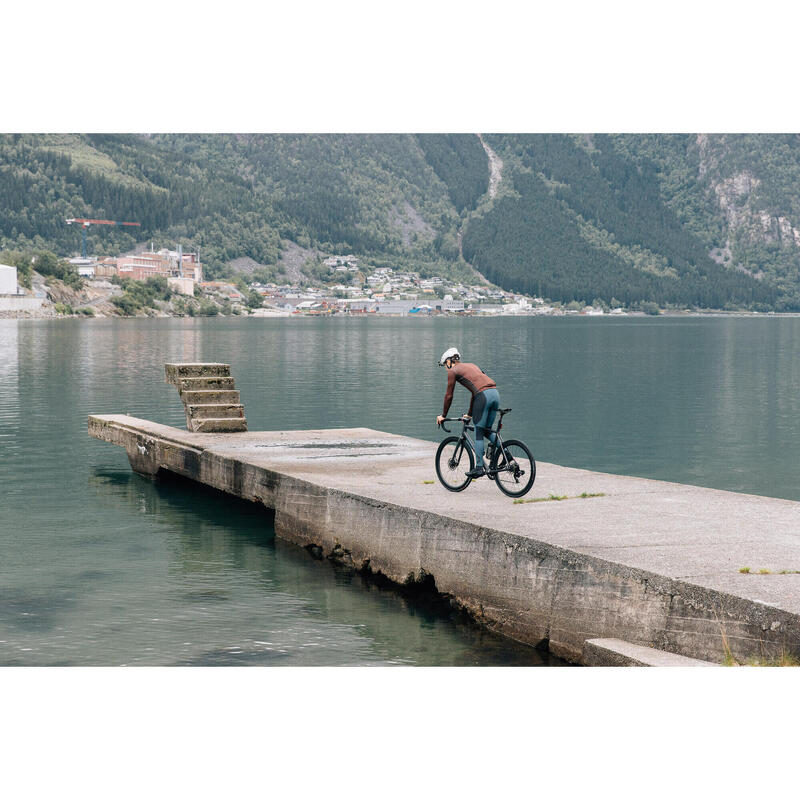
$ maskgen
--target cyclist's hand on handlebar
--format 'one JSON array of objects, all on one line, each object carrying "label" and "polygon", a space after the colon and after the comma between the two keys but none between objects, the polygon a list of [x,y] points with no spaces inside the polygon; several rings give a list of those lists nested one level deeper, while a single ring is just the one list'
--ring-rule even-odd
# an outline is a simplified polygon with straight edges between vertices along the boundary
[{"label": "cyclist's hand on handlebar", "polygon": [[445,420],[445,417],[441,415],[437,415],[436,422],[437,426],[441,426],[442,422]]},{"label": "cyclist's hand on handlebar", "polygon": [[470,415],[468,414],[463,414],[462,416],[462,420],[465,422],[469,422],[471,419]]}]

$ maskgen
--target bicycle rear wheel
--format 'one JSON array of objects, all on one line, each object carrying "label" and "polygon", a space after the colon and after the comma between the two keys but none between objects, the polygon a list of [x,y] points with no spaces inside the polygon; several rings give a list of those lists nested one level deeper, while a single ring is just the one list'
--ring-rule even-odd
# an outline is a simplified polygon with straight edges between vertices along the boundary
[{"label": "bicycle rear wheel", "polygon": [[491,470],[497,470],[495,481],[499,489],[509,497],[520,497],[527,493],[533,485],[536,474],[536,466],[534,458],[529,448],[522,442],[518,440],[508,440],[503,443],[503,448],[496,447],[490,467]]},{"label": "bicycle rear wheel", "polygon": [[446,489],[455,492],[464,490],[472,479],[465,474],[474,467],[474,459],[471,449],[462,443],[460,437],[452,436],[444,439],[440,444],[435,457],[435,466],[438,479]]}]

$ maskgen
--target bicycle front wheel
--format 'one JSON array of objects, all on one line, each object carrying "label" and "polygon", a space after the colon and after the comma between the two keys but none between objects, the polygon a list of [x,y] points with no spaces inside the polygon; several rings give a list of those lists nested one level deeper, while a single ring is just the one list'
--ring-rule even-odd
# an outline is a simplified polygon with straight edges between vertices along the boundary
[{"label": "bicycle front wheel", "polygon": [[455,492],[464,491],[472,479],[465,474],[474,467],[474,459],[471,449],[464,445],[460,437],[452,436],[443,440],[440,444],[435,457],[435,466],[438,479],[446,489]]},{"label": "bicycle front wheel", "polygon": [[496,447],[489,470],[496,470],[495,481],[499,489],[508,496],[517,498],[525,495],[531,488],[534,482],[536,474],[536,466],[534,458],[529,448],[523,442],[516,440],[509,440],[504,442],[502,448]]}]

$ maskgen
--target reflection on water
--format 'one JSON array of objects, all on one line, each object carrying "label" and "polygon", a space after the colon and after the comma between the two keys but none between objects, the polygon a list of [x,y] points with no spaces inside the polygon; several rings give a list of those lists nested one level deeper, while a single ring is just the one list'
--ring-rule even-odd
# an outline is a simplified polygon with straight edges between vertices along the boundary
[{"label": "reflection on water", "polygon": [[547,662],[549,656],[481,631],[467,621],[403,598],[391,590],[379,589],[349,571],[316,561],[297,547],[275,543],[271,515],[266,509],[176,480],[152,482],[123,469],[95,469],[90,472],[88,501],[105,522],[104,528],[72,533],[71,542],[58,541],[61,552],[72,556],[36,572],[34,582],[8,584],[0,602],[3,664],[148,664],[215,665],[501,664],[538,665]]},{"label": "reflection on water", "polygon": [[0,486],[4,487],[3,495],[6,503],[13,502],[10,486],[3,469],[3,461],[12,457],[19,447],[17,437],[20,424],[19,378],[19,342],[18,323],[14,320],[0,320]]},{"label": "reflection on water", "polygon": [[[267,511],[182,484],[153,483],[131,473],[124,451],[86,436],[87,414],[124,412],[182,427],[185,417],[174,388],[164,382],[163,363],[176,360],[231,361],[251,428],[369,427],[436,440],[435,415],[440,410],[445,378],[435,361],[446,346],[455,345],[497,380],[503,404],[514,407],[506,429],[531,444],[539,460],[799,499],[800,371],[796,356],[800,335],[799,319],[439,319],[280,319],[0,321],[0,484],[4,489],[0,526],[0,664],[511,664],[540,662],[539,653],[482,633],[462,622],[275,540]],[[466,407],[466,394],[457,388],[453,411]]]}]

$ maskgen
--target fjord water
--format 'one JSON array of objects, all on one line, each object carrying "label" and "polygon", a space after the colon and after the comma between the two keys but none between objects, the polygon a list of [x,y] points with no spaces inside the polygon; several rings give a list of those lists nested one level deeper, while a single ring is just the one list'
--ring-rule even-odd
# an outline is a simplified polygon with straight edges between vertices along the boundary
[{"label": "fjord water", "polygon": [[[278,665],[413,664],[417,665],[546,664],[547,656],[480,631],[459,618],[375,585],[274,538],[269,516],[263,509],[181,482],[145,480],[131,472],[124,451],[86,436],[88,413],[128,413],[183,428],[184,419],[177,393],[163,378],[164,362],[198,360],[231,362],[251,430],[364,426],[432,440],[440,438],[433,420],[440,411],[446,376],[434,365],[444,348],[455,344],[499,383],[501,405],[514,407],[504,430],[529,442],[538,459],[566,465],[800,500],[800,365],[800,319],[766,317],[421,319],[329,318],[0,321],[0,484],[4,501],[0,521],[0,665],[233,664]],[[467,409],[467,392],[457,387],[452,413]]]}]

